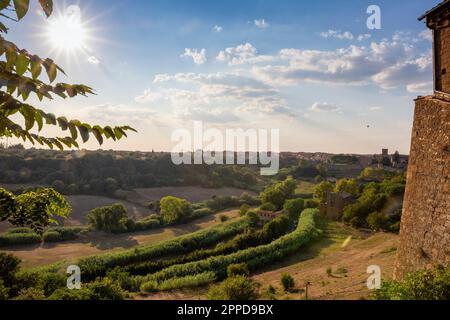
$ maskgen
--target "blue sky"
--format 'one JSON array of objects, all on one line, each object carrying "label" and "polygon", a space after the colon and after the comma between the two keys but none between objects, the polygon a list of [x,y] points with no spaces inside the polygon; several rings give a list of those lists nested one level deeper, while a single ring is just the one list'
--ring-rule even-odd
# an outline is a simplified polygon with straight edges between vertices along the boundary
[{"label": "blue sky", "polygon": [[[60,77],[59,81],[89,84],[99,93],[93,97],[38,103],[54,113],[101,124],[129,124],[140,131],[117,144],[107,143],[101,148],[136,150],[170,150],[175,143],[170,141],[172,131],[180,127],[192,128],[192,120],[203,120],[206,126],[218,128],[280,128],[280,143],[282,151],[320,151],[340,153],[377,153],[383,147],[407,153],[409,149],[413,110],[413,98],[431,93],[432,67],[430,34],[417,17],[440,1],[436,0],[366,1],[362,0],[326,1],[249,0],[245,1],[179,0],[152,0],[142,1],[96,0],[64,1],[60,0],[53,19],[59,19],[71,5],[77,5],[81,11],[80,20],[86,33],[81,50],[55,50],[55,43],[48,34],[48,21],[38,14],[37,7],[19,24],[9,23],[10,31],[7,38],[41,56],[51,56],[64,68],[69,77]],[[381,8],[382,30],[369,30],[366,25],[367,7],[373,3]],[[87,142],[86,148],[99,148],[94,142]]]}]

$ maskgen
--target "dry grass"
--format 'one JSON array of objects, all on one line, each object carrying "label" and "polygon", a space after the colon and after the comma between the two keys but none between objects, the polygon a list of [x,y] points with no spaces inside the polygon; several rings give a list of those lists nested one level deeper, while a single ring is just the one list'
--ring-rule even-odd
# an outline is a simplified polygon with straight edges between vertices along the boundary
[{"label": "dry grass", "polygon": [[2,252],[12,253],[22,259],[24,267],[34,267],[53,263],[64,260],[71,261],[82,257],[96,254],[123,250],[142,245],[152,244],[170,239],[202,229],[209,228],[221,224],[219,216],[226,215],[230,220],[235,219],[239,216],[238,210],[229,210],[227,211],[204,217],[183,225],[137,233],[114,235],[100,233],[92,235],[85,239],[74,241],[40,245],[31,245],[2,248]]}]

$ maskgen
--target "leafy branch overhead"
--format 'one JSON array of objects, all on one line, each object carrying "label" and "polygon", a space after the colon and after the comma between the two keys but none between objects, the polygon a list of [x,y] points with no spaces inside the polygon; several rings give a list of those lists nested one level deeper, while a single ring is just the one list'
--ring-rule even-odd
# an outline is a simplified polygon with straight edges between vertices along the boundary
[{"label": "leafy branch overhead", "polygon": [[[7,34],[8,28],[0,21],[0,137],[9,134],[35,144],[46,145],[51,148],[57,147],[62,150],[66,147],[68,148],[79,147],[78,141],[87,142],[91,135],[95,137],[99,144],[103,143],[105,139],[111,139],[115,141],[127,136],[127,131],[137,131],[129,126],[101,126],[84,123],[78,120],[69,120],[63,116],[58,117],[25,103],[31,94],[35,94],[40,101],[58,96],[65,99],[75,97],[79,95],[84,96],[95,94],[92,88],[82,84],[53,83],[56,79],[59,73],[66,74],[51,58],[42,58],[18,47],[13,43],[4,39],[2,33]],[[20,20],[28,13],[30,0],[0,0],[0,16],[15,21]],[[39,135],[45,124],[57,126],[63,131],[67,131],[68,135],[64,137],[46,137]],[[38,0],[47,17],[52,14],[53,6],[52,0]],[[10,118],[16,114],[21,115],[24,120],[24,128]],[[48,79],[47,83],[40,79],[45,72]],[[15,11],[16,18],[7,14]],[[31,133],[32,129],[37,129],[36,133]]]}]

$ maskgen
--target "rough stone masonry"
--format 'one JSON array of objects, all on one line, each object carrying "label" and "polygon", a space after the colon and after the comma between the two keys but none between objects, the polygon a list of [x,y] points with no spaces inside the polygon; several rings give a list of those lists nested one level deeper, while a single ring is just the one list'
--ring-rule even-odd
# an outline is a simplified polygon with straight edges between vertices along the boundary
[{"label": "rough stone masonry", "polygon": [[450,130],[450,99],[444,95],[437,94],[433,96],[421,97],[416,100],[410,157],[407,178],[407,182],[400,235],[400,244],[395,271],[395,279],[401,278],[407,273],[439,264],[450,266]]}]

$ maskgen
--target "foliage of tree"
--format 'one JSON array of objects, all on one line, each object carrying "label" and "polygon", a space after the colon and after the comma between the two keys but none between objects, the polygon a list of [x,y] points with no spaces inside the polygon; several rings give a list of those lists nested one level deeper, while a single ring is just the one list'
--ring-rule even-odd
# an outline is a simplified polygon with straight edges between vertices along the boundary
[{"label": "foliage of tree", "polygon": [[161,199],[160,202],[161,212],[161,216],[165,224],[171,224],[176,223],[184,219],[189,216],[192,212],[192,206],[187,200],[169,196]]},{"label": "foliage of tree", "polygon": [[230,264],[227,269],[227,276],[230,277],[241,275],[242,276],[247,276],[250,274],[247,264],[243,263],[239,263],[241,264]]},{"label": "foliage of tree", "polygon": [[128,222],[127,212],[125,208],[122,204],[114,204],[114,205],[97,208],[93,209],[88,213],[87,217],[89,224],[93,229],[103,231],[110,233],[119,233],[123,232],[127,230],[127,220]]},{"label": "foliage of tree", "polygon": [[358,182],[354,179],[341,179],[337,181],[334,191],[337,192],[346,192],[350,194],[356,198],[359,194],[359,186]]},{"label": "foliage of tree", "polygon": [[20,259],[10,254],[0,252],[0,280],[3,284],[4,286],[9,287],[12,285],[15,279],[15,274],[20,270],[19,266],[21,262],[21,260]]},{"label": "foliage of tree", "polygon": [[[30,53],[25,49],[21,49],[15,44],[5,39],[1,34],[7,34],[8,28],[0,21],[0,56],[5,60],[0,62],[0,137],[7,135],[12,135],[35,144],[45,145],[52,149],[56,147],[60,149],[79,147],[78,141],[87,142],[92,134],[96,138],[99,144],[103,143],[104,139],[118,140],[127,136],[126,131],[135,129],[128,126],[106,127],[84,123],[78,120],[69,120],[63,116],[58,117],[26,103],[32,93],[41,101],[45,99],[53,99],[53,94],[63,98],[72,98],[79,95],[84,96],[94,93],[93,89],[85,85],[61,83],[52,84],[56,79],[59,73],[66,74],[51,58],[42,58],[37,55]],[[30,0],[2,0],[0,4],[0,14],[10,20],[20,20],[28,13]],[[46,137],[39,134],[45,125],[57,126],[63,131],[68,131],[70,136]],[[47,17],[51,16],[53,9],[53,0],[38,0]],[[24,127],[13,120],[13,115],[20,115],[24,121]],[[47,74],[49,83],[44,82],[42,78],[43,70]],[[13,11],[18,19],[9,16]]]},{"label": "foliage of tree", "polygon": [[423,270],[408,274],[403,280],[397,281],[387,281],[383,283],[381,289],[377,290],[372,296],[372,299],[379,300],[450,300],[450,268],[438,265],[431,269]]},{"label": "foliage of tree", "polygon": [[38,234],[42,234],[45,228],[57,222],[55,217],[67,218],[71,211],[71,207],[67,202],[64,197],[53,189],[41,189],[24,193],[17,196],[0,187],[0,221],[7,221],[16,226],[23,227],[29,227]]},{"label": "foliage of tree", "polygon": [[303,199],[297,198],[299,199],[294,199],[288,200],[284,203],[283,210],[287,212],[291,221],[297,221],[301,213],[305,208],[305,202]]},{"label": "foliage of tree", "polygon": [[320,203],[325,203],[327,198],[327,195],[328,193],[333,191],[334,187],[332,183],[328,181],[324,181],[317,185],[314,192],[314,196],[318,199],[319,199]]},{"label": "foliage of tree", "polygon": [[295,281],[293,277],[289,274],[286,273],[282,274],[280,282],[284,290],[287,292],[291,291],[295,286]]},{"label": "foliage of tree", "polygon": [[287,199],[291,199],[294,195],[295,191],[297,185],[296,180],[289,176],[287,179],[281,182],[271,185],[264,190],[260,195],[262,203],[270,203],[276,207],[276,211],[282,209],[284,203]]},{"label": "foliage of tree", "polygon": [[0,280],[0,301],[8,300],[9,296],[9,292],[8,288],[5,287],[3,282],[4,281]]},{"label": "foliage of tree", "polygon": [[366,185],[356,203],[350,205],[344,208],[343,214],[342,218],[344,222],[356,227],[369,227],[375,230],[379,230],[381,229],[394,232],[398,231],[399,223],[401,217],[401,213],[396,213],[388,217],[384,214],[380,213],[389,198],[396,197],[402,197],[405,190],[406,180],[403,174],[390,179],[387,179],[380,183],[372,182]]},{"label": "foliage of tree", "polygon": [[212,287],[208,293],[208,298],[211,300],[241,300],[245,301],[252,300],[256,300],[258,297],[257,289],[259,284],[253,280],[241,275],[236,276],[230,277],[225,280],[220,284],[216,286]]},{"label": "foliage of tree", "polygon": [[242,204],[239,210],[240,217],[241,216],[245,216],[248,211],[249,211],[250,207],[248,204],[244,203],[245,204]]}]

